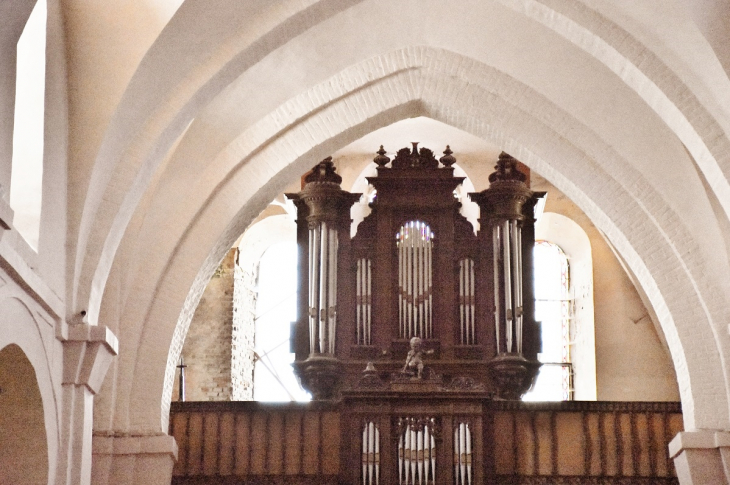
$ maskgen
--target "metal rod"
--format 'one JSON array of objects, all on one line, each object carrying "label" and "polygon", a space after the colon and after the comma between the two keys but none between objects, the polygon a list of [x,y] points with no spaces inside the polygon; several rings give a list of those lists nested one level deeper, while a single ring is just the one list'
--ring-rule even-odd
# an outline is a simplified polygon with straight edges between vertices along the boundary
[{"label": "metal rod", "polygon": [[185,377],[185,368],[188,366],[184,364],[184,359],[182,355],[180,357],[180,362],[178,366],[176,366],[180,369],[179,380],[179,386],[178,401],[184,402],[186,400]]}]

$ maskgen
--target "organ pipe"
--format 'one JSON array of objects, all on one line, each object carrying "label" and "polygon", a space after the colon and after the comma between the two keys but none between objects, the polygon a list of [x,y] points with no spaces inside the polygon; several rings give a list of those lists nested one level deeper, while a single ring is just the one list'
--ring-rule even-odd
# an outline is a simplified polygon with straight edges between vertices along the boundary
[{"label": "organ pipe", "polygon": [[434,418],[399,418],[398,423],[399,430],[398,443],[398,476],[400,485],[435,485],[436,467],[436,443],[434,435]]},{"label": "organ pipe", "polygon": [[427,224],[421,221],[407,221],[396,235],[398,250],[398,270],[399,326],[401,338],[410,338],[416,336],[423,338],[431,338],[433,326],[432,321],[433,303],[432,288],[433,284],[432,273],[432,260],[433,234]]}]

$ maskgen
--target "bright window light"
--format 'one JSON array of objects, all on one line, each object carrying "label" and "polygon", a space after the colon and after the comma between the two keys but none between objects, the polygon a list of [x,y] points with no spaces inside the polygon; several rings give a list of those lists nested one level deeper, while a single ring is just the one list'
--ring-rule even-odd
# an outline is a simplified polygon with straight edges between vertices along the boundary
[{"label": "bright window light", "polygon": [[271,246],[263,255],[259,264],[258,289],[258,297],[256,305],[254,382],[254,399],[258,401],[307,401],[311,399],[308,393],[301,388],[293,371],[294,354],[290,352],[290,325],[296,318],[297,284],[297,244],[287,242]]},{"label": "bright window light", "polygon": [[543,363],[534,388],[522,398],[526,401],[557,401],[570,400],[572,396],[569,331],[570,306],[569,279],[569,270],[567,257],[560,247],[547,241],[537,241],[534,250],[535,301],[535,318],[541,325],[542,351],[538,356],[539,361]]},{"label": "bright window light", "polygon": [[38,245],[40,224],[43,164],[44,138],[45,54],[47,9],[45,0],[38,0],[29,18],[17,44],[16,89],[13,137],[13,150],[10,195],[10,205],[14,212],[13,225],[33,249],[37,251]]}]

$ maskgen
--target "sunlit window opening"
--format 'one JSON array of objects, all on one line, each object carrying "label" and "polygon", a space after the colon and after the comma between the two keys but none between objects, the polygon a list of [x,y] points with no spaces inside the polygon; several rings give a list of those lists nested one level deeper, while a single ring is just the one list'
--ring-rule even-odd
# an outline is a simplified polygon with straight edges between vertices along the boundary
[{"label": "sunlit window opening", "polygon": [[297,244],[288,242],[272,245],[263,255],[259,264],[255,326],[254,399],[258,401],[310,401],[310,395],[301,388],[291,366],[294,361],[294,353],[290,353],[290,323],[296,319],[297,281]]},{"label": "sunlit window opening", "polygon": [[16,88],[13,139],[13,150],[10,195],[10,205],[14,212],[13,225],[33,249],[37,250],[38,246],[40,222],[44,141],[45,54],[47,9],[45,0],[38,0],[17,43]]},{"label": "sunlit window opening", "polygon": [[547,241],[537,241],[534,248],[535,304],[535,316],[537,321],[541,323],[542,352],[537,355],[542,365],[535,386],[524,398],[525,401],[560,401],[572,399],[572,373],[570,353],[570,325],[571,303],[569,288],[569,270],[568,259],[560,247]]}]

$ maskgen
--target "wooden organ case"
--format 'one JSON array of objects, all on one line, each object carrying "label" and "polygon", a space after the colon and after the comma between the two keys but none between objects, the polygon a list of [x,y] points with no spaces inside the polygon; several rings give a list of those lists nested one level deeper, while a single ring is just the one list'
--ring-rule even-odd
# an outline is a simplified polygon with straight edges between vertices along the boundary
[{"label": "wooden organ case", "polygon": [[292,329],[295,372],[315,400],[339,400],[352,428],[343,438],[343,456],[362,465],[352,468],[352,483],[480,483],[490,475],[489,424],[484,418],[490,400],[519,400],[534,382],[539,366],[536,355],[540,349],[539,325],[534,321],[534,291],[532,261],[535,204],[544,194],[530,191],[515,159],[502,152],[491,177],[489,189],[468,195],[480,206],[479,232],[460,212],[460,204],[454,194],[464,177],[454,177],[454,158],[448,146],[438,161],[430,149],[414,147],[401,149],[391,162],[382,147],[374,159],[378,175],[367,179],[376,191],[369,215],[361,222],[354,237],[350,238],[350,208],[361,196],[343,191],[331,158],[321,161],[305,178],[302,192],[287,195],[298,209],[297,231],[299,247],[299,316]]}]

